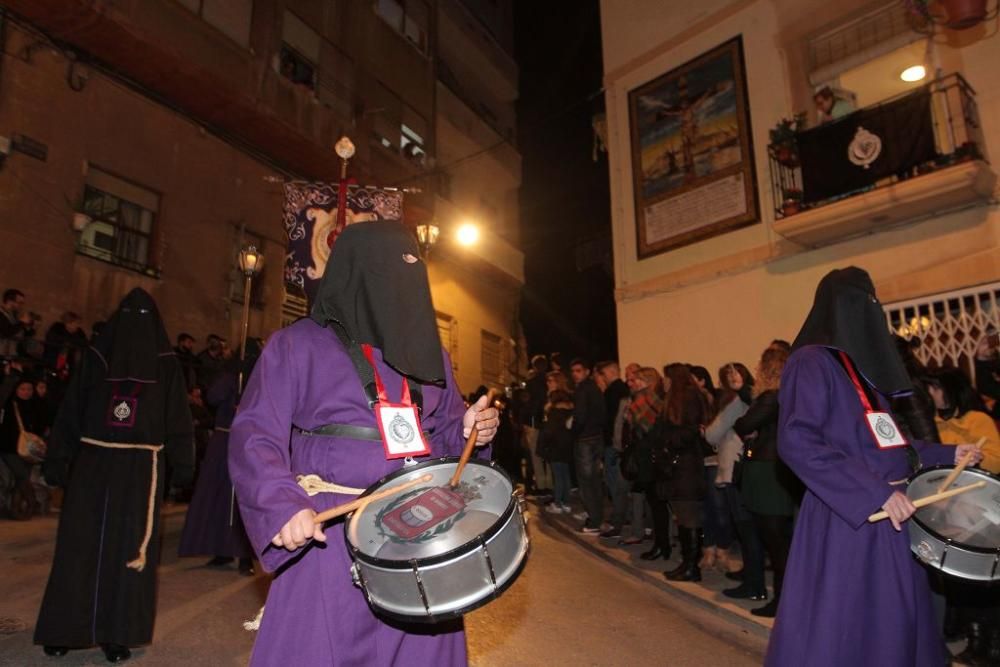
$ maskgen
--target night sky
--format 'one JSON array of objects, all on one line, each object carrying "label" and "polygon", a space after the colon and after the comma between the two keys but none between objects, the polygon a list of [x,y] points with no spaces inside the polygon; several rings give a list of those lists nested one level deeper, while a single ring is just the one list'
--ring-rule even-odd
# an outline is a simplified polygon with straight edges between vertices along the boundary
[{"label": "night sky", "polygon": [[523,162],[520,208],[523,247],[526,258],[526,283],[522,295],[521,317],[530,354],[561,351],[566,359],[582,355],[593,361],[617,358],[617,339],[611,263],[585,261],[578,271],[577,248],[601,250],[596,255],[610,257],[610,204],[607,158],[603,153],[593,162],[592,116],[603,109],[600,21],[598,0],[548,0],[544,2],[514,2],[515,56],[520,68],[520,99],[518,105],[518,142]]}]

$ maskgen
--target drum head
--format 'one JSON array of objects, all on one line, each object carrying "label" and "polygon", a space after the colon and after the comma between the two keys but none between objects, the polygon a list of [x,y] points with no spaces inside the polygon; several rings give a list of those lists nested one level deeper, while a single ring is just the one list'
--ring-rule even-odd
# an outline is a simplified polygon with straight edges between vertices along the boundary
[{"label": "drum head", "polygon": [[[983,480],[988,481],[985,486],[918,509],[913,518],[925,529],[943,541],[955,543],[972,550],[993,551],[1000,550],[1000,480],[984,471],[973,469],[967,469],[962,471],[952,487],[963,486]],[[938,487],[952,469],[950,465],[922,471],[912,480],[907,489],[907,497],[912,501],[937,493]]]},{"label": "drum head", "polygon": [[434,475],[430,481],[384,499],[375,501],[354,513],[348,523],[347,540],[356,556],[368,562],[385,565],[395,562],[410,567],[410,561],[431,559],[458,550],[471,543],[477,544],[505,519],[515,504],[512,484],[506,473],[491,463],[470,460],[463,471],[460,484],[454,490],[448,485],[458,460],[454,457],[429,461],[402,469],[369,487],[362,496],[394,487],[427,474]]}]

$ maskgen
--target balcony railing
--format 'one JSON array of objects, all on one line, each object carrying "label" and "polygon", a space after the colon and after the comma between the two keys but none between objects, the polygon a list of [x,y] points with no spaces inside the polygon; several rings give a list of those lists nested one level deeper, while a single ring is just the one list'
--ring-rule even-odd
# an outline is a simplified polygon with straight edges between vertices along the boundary
[{"label": "balcony railing", "polygon": [[797,133],[787,141],[769,145],[770,182],[777,220],[946,169],[958,164],[975,160],[986,162],[983,138],[973,89],[960,74],[955,73],[932,81],[914,90],[858,110],[831,122]]}]

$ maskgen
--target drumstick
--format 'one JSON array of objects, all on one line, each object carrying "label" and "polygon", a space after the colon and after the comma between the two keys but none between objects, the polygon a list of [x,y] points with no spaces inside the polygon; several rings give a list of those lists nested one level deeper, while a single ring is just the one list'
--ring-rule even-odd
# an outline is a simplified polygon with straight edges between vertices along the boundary
[{"label": "drumstick", "polygon": [[[918,508],[973,490],[987,486],[987,482],[983,480],[968,485],[933,494],[917,500],[913,502],[913,505]],[[874,523],[886,519],[890,515],[885,511],[881,511],[867,517],[869,522]]]},{"label": "drumstick", "polygon": [[966,453],[937,489],[939,493],[946,490],[958,477],[971,460],[975,453],[980,450],[986,441],[986,437],[981,437],[975,445],[975,450],[971,450]]},{"label": "drumstick", "polygon": [[319,524],[329,520],[354,511],[367,504],[394,495],[418,484],[430,482],[433,478],[433,474],[426,474],[420,477],[390,488],[379,491],[370,495],[337,506],[318,514],[314,518],[314,523]]},{"label": "drumstick", "polygon": [[[454,473],[450,481],[449,486],[453,488],[458,485],[464,468],[469,460],[474,449],[478,434],[474,423],[471,430]],[[496,393],[496,389],[488,389],[486,405],[488,409],[493,403]]]}]

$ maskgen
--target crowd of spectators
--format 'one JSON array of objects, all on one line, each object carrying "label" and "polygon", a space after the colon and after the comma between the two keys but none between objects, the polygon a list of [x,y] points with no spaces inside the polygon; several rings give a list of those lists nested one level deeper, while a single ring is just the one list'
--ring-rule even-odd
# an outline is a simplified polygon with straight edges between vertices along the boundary
[{"label": "crowd of spectators", "polygon": [[[699,582],[704,568],[716,568],[734,583],[722,592],[726,597],[763,602],[750,613],[765,617],[775,617],[799,504],[805,489],[778,454],[778,393],[783,368],[792,351],[789,342],[775,339],[763,350],[752,371],[737,360],[722,366],[715,376],[699,365],[672,362],[659,369],[629,363],[622,373],[617,362],[574,359],[566,370],[541,354],[532,358],[529,380],[514,389],[509,414],[512,437],[497,443],[496,457],[551,514],[572,514],[570,488],[577,490],[582,510],[573,515],[581,532],[625,546],[646,542],[649,547],[638,556],[646,560],[669,559],[679,548],[680,562],[663,573],[667,580]],[[976,385],[961,368],[925,368],[914,356],[910,341],[897,341],[915,386],[913,395],[893,402],[901,426],[911,438],[955,445],[986,439],[982,469],[1000,474],[1000,361],[996,334],[982,338],[973,361]],[[937,586],[949,608],[945,630],[949,638],[970,637],[965,659],[1000,651],[999,617],[984,616],[984,609],[996,609],[986,588],[945,582]],[[773,573],[770,588],[765,581],[768,562]]]},{"label": "crowd of spectators", "polygon": [[[0,514],[23,520],[48,510],[50,502],[58,505],[60,498],[58,490],[48,488],[44,483],[37,465],[44,454],[45,444],[66,388],[86,348],[101,331],[103,321],[95,321],[91,326],[91,336],[86,335],[82,318],[76,312],[68,311],[44,330],[43,318],[29,309],[25,292],[11,287],[3,292],[0,307],[0,458]],[[203,393],[223,371],[234,353],[225,339],[215,334],[208,335],[204,350],[195,353],[197,340],[187,332],[177,335],[175,351],[183,368],[196,430],[196,446],[200,461],[213,428],[214,419],[213,408],[202,399]],[[190,490],[170,489],[171,498],[183,499]]]}]

